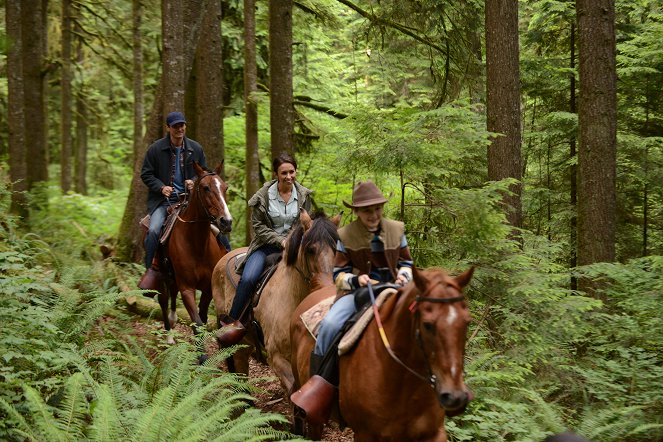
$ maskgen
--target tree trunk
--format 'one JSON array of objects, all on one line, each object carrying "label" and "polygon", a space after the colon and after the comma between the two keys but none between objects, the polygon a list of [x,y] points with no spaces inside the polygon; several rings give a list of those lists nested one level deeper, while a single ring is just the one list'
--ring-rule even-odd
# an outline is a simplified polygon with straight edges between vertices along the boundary
[{"label": "tree trunk", "polygon": [[[245,158],[245,175],[246,201],[260,188],[260,167],[258,137],[258,113],[257,104],[253,96],[257,90],[256,38],[255,7],[255,0],[244,0],[244,88],[246,147]],[[248,245],[252,238],[251,208],[247,204],[245,217],[246,229],[245,241]]]},{"label": "tree trunk", "polygon": [[[580,142],[578,156],[578,265],[584,265],[615,260],[616,205],[616,67],[615,54],[616,50],[614,25],[615,21],[614,0],[576,0],[579,46],[579,76],[580,80],[579,109]],[[591,290],[593,285],[587,281],[581,281],[581,288]]]},{"label": "tree trunk", "polygon": [[271,153],[273,158],[284,152],[294,154],[294,118],[292,72],[292,0],[269,0],[269,42],[270,104]]},{"label": "tree trunk", "polygon": [[204,4],[204,14],[200,34],[200,41],[197,47],[194,65],[196,73],[195,90],[195,133],[196,139],[204,148],[209,168],[214,168],[224,159],[223,127],[223,88],[223,67],[221,25],[222,15],[221,4],[220,0],[206,0]]},{"label": "tree trunk", "polygon": [[75,181],[75,191],[83,195],[87,195],[87,181],[86,177],[87,171],[87,160],[88,138],[87,134],[88,128],[88,117],[87,104],[85,98],[85,91],[80,91],[76,97],[76,128],[74,173]]},{"label": "tree trunk", "polygon": [[8,96],[8,123],[9,171],[12,188],[10,212],[26,220],[29,214],[27,203],[26,192],[28,188],[25,140],[25,127],[23,69],[21,54],[21,49],[23,45],[21,22],[21,0],[7,0],[5,17],[8,42],[7,56]]},{"label": "tree trunk", "polygon": [[142,38],[141,27],[142,23],[143,11],[141,0],[132,0],[132,15],[133,19],[132,28],[133,64],[133,92],[134,96],[133,113],[133,160],[135,161],[139,158],[143,141],[144,109],[143,69]]},{"label": "tree trunk", "polygon": [[[577,155],[576,149],[577,149],[576,137],[574,134],[569,141],[569,155],[571,160],[571,164],[569,168],[571,216],[570,223],[570,255],[569,268],[574,269],[577,265],[577,174],[577,168],[575,159]],[[570,52],[570,67],[571,71],[569,89],[569,112],[574,114],[577,113],[576,98],[576,82],[575,73],[576,65],[575,60],[576,56],[575,51],[575,23],[571,23],[570,40],[569,46]],[[577,290],[577,276],[571,275],[570,286],[571,290]]]},{"label": "tree trunk", "polygon": [[[162,0],[162,29],[163,47],[162,62],[163,101],[164,113],[169,113],[175,111],[184,111],[185,79],[184,70],[185,60],[184,47],[184,14],[183,5],[180,0]],[[187,51],[191,52],[191,48],[187,46]]]},{"label": "tree trunk", "polygon": [[[30,166],[27,170],[28,180],[28,188],[32,189],[37,183],[48,181],[48,152],[46,132],[46,115],[45,86],[46,70],[44,66],[47,28],[44,26],[47,2],[46,0],[37,0],[22,8],[22,35],[31,37],[22,39],[23,45],[22,57],[24,84],[24,114],[30,116],[30,122],[29,131],[26,126],[25,136],[26,158],[30,158]],[[43,207],[48,203],[43,195],[35,201],[35,208]]]},{"label": "tree trunk", "polygon": [[[518,27],[518,0],[486,0],[485,6],[486,24],[486,70],[487,104],[487,131],[504,135],[493,138],[488,150],[488,179],[496,181],[506,178],[515,178],[520,182],[522,178],[520,89]],[[521,191],[523,186],[519,183],[510,187],[512,195],[505,195],[503,200],[507,207],[507,219],[512,226],[519,228],[522,224]]]},{"label": "tree trunk", "polygon": [[71,48],[72,44],[71,19],[71,0],[62,0],[62,39],[61,43],[62,47],[61,76],[61,131],[60,135],[61,145],[60,147],[61,151],[60,161],[61,171],[60,183],[62,192],[65,193],[71,189],[72,165],[71,167],[72,149],[72,97]]}]

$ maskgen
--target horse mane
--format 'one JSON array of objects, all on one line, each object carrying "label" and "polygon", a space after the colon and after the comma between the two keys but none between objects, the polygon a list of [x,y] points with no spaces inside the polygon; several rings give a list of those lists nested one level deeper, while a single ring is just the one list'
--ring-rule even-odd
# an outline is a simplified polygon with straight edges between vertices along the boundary
[{"label": "horse mane", "polygon": [[330,247],[335,248],[338,239],[337,226],[327,217],[323,211],[316,211],[311,217],[313,221],[311,228],[305,232],[301,222],[297,221],[290,234],[286,246],[286,265],[291,266],[295,264],[297,260],[300,247],[305,249],[310,245],[318,243],[325,243]]}]

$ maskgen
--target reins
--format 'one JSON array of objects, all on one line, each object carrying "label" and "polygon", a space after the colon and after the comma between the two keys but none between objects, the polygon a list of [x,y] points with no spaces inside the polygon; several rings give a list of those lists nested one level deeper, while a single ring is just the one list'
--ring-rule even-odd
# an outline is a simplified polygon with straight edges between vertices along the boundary
[{"label": "reins", "polygon": [[[424,382],[427,382],[433,389],[436,381],[436,377],[432,372],[427,357],[426,362],[430,376],[427,377],[417,372],[402,361],[395,353],[392,349],[381,321],[372,285],[369,281],[368,286],[368,290],[381,339],[388,353],[392,359],[416,377]],[[436,298],[421,296],[415,296],[415,301],[410,305],[409,310],[413,313],[419,314],[417,307],[419,303],[423,302],[440,303],[445,303],[449,304],[462,301],[465,299],[463,295],[451,298]],[[417,341],[425,356],[426,354],[421,338],[417,328]]]},{"label": "reins", "polygon": [[[204,211],[207,216],[207,219],[203,219],[185,220],[179,216],[179,212],[176,216],[178,221],[185,223],[208,222],[214,220],[214,219],[210,214],[207,208],[203,203],[201,198],[199,189],[202,179],[208,176],[218,175],[213,172],[207,172],[197,179],[195,189],[195,193],[198,200]],[[185,209],[187,208],[189,203],[188,201],[189,193],[185,193],[185,200],[186,204],[184,208]]]}]

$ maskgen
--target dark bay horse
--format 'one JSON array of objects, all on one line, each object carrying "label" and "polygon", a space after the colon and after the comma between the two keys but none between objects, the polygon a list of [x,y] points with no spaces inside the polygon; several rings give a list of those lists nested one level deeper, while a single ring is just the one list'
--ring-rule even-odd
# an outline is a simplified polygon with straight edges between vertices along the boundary
[{"label": "dark bay horse", "polygon": [[[337,228],[340,221],[340,215],[330,219],[321,214],[312,219],[306,211],[301,211],[299,222],[289,232],[281,259],[274,274],[265,285],[258,304],[254,310],[254,317],[261,326],[268,362],[270,366],[279,378],[288,396],[293,383],[291,364],[290,332],[289,327],[291,314],[304,297],[317,288],[332,283],[332,277],[334,257],[338,237]],[[240,253],[245,252],[246,248],[234,250],[220,260],[216,266],[212,278],[213,294],[217,319],[230,310],[235,294],[235,286],[232,280],[234,269],[227,269],[228,260]],[[248,361],[252,348],[238,350],[233,357],[236,372],[248,374]],[[249,338],[253,333],[249,333],[243,342],[256,346]]]},{"label": "dark bay horse", "polygon": [[[232,227],[232,220],[226,201],[227,184],[220,177],[222,162],[213,172],[204,169],[194,161],[194,167],[197,177],[188,199],[188,205],[179,213],[165,247],[165,254],[169,258],[174,276],[166,281],[164,289],[159,291],[158,299],[162,312],[166,331],[170,331],[177,321],[176,302],[178,292],[182,294],[183,303],[191,319],[194,332],[200,327],[204,327],[207,321],[208,308],[212,299],[211,277],[215,265],[226,252],[225,248],[219,245],[209,223],[215,224],[223,234],[230,232]],[[202,291],[198,307],[196,307],[196,290]],[[168,343],[175,343],[169,332]],[[170,299],[170,312],[168,310]]]},{"label": "dark bay horse", "polygon": [[[354,349],[339,358],[339,400],[338,409],[334,416],[353,430],[356,441],[446,441],[444,418],[463,412],[472,395],[464,383],[463,374],[466,335],[470,315],[462,290],[469,282],[473,273],[472,268],[453,279],[440,269],[414,270],[413,281],[386,300],[379,312],[380,321],[372,320]],[[293,313],[291,325],[295,389],[304,384],[309,378],[309,358],[315,342],[300,319],[301,314],[335,292],[333,287],[314,292],[302,302]],[[306,432],[306,438],[319,439],[323,428],[295,419],[295,431]],[[381,337],[378,323],[382,325],[388,344]]]}]

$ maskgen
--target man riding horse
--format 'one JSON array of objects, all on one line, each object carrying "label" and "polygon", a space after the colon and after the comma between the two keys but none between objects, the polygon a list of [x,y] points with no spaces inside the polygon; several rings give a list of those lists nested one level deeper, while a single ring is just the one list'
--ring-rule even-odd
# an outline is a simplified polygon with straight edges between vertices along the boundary
[{"label": "man riding horse", "polygon": [[[168,207],[177,203],[180,197],[193,187],[193,180],[196,176],[192,163],[197,162],[201,167],[206,168],[206,158],[202,147],[198,142],[186,137],[186,118],[181,112],[170,112],[166,118],[166,125],[167,135],[150,145],[145,155],[141,172],[141,179],[148,188],[148,195],[147,204],[149,217],[149,227],[144,242],[146,272],[139,283],[139,287],[143,289],[157,289],[159,262],[155,259],[162,227],[166,219]],[[230,245],[227,237],[220,232],[216,239],[229,251]]]}]

